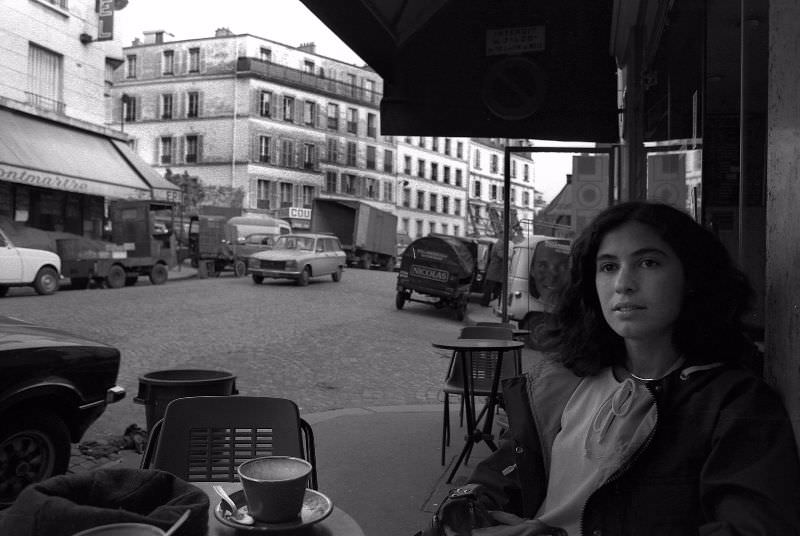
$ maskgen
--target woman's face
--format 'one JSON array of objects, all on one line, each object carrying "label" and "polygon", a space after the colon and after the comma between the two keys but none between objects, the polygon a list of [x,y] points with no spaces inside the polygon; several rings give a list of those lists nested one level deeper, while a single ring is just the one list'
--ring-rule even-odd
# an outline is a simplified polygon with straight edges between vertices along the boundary
[{"label": "woman's face", "polygon": [[541,300],[548,303],[554,302],[557,295],[566,283],[566,279],[568,258],[568,254],[557,247],[546,242],[542,242],[535,249],[533,264],[533,275],[535,284]]},{"label": "woman's face", "polygon": [[660,342],[671,343],[674,325],[680,314],[684,296],[685,277],[682,263],[673,249],[648,226],[637,222],[629,222],[607,233],[600,243],[596,260],[596,289],[604,317],[612,330],[625,339],[649,343]]}]

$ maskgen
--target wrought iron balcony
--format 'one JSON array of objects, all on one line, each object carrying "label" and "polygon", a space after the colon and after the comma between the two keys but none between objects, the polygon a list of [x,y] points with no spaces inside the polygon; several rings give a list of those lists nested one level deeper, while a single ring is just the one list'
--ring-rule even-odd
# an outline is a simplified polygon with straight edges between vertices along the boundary
[{"label": "wrought iron balcony", "polygon": [[64,102],[45,97],[31,92],[25,92],[27,103],[39,109],[51,111],[64,115],[66,106]]},{"label": "wrought iron balcony", "polygon": [[266,79],[283,83],[363,104],[376,107],[380,105],[382,94],[378,92],[359,87],[336,80],[324,78],[314,74],[254,58],[239,57],[237,63],[237,72],[251,72]]}]

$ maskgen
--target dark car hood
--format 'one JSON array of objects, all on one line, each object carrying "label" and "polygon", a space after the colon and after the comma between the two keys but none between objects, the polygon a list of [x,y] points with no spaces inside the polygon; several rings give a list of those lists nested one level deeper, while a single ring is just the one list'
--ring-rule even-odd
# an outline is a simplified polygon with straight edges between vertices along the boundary
[{"label": "dark car hood", "polygon": [[111,346],[95,341],[83,338],[60,330],[31,324],[16,318],[0,315],[0,354],[21,349],[31,350],[35,348],[70,347],[86,347],[107,348],[113,350]]}]

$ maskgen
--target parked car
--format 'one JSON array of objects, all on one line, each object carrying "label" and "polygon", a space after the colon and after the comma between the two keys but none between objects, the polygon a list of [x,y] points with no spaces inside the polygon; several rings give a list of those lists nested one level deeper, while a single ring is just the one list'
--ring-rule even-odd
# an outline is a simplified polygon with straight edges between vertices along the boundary
[{"label": "parked car", "polygon": [[54,329],[37,326],[15,318],[0,316],[0,507],[13,501],[24,487],[67,470],[71,452],[71,443],[79,442],[88,428],[105,410],[106,406],[124,398],[125,390],[116,384],[120,363],[120,353],[116,348]]},{"label": "parked car", "polygon": [[60,281],[61,259],[56,253],[47,250],[15,246],[8,234],[7,235],[0,226],[0,297],[5,296],[11,286],[32,286],[38,294],[45,295],[52,294],[58,290]]},{"label": "parked car", "polygon": [[309,233],[296,233],[276,237],[272,249],[254,253],[248,258],[248,270],[255,284],[261,284],[265,278],[294,279],[298,286],[306,286],[312,277],[330,275],[335,282],[340,281],[346,261],[346,254],[342,248],[338,238],[334,235]]}]

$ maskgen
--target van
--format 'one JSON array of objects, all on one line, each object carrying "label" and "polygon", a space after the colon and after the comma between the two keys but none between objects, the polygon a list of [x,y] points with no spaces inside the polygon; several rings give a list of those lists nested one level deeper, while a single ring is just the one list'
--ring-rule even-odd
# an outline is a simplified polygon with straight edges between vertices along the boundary
[{"label": "van", "polygon": [[249,235],[254,234],[279,236],[277,235],[288,234],[292,232],[290,224],[284,220],[265,215],[251,215],[249,216],[239,216],[230,218],[226,223],[226,238],[232,244],[241,244],[246,242]]},{"label": "van", "polygon": [[[546,318],[546,314],[551,312],[555,300],[567,281],[568,275],[568,263],[571,240],[541,235],[531,235],[512,245],[506,293],[508,319],[516,321],[519,328],[531,331],[527,341],[529,347],[535,348],[539,347],[534,338],[536,326]],[[502,316],[502,304],[497,303],[494,313]]]}]

